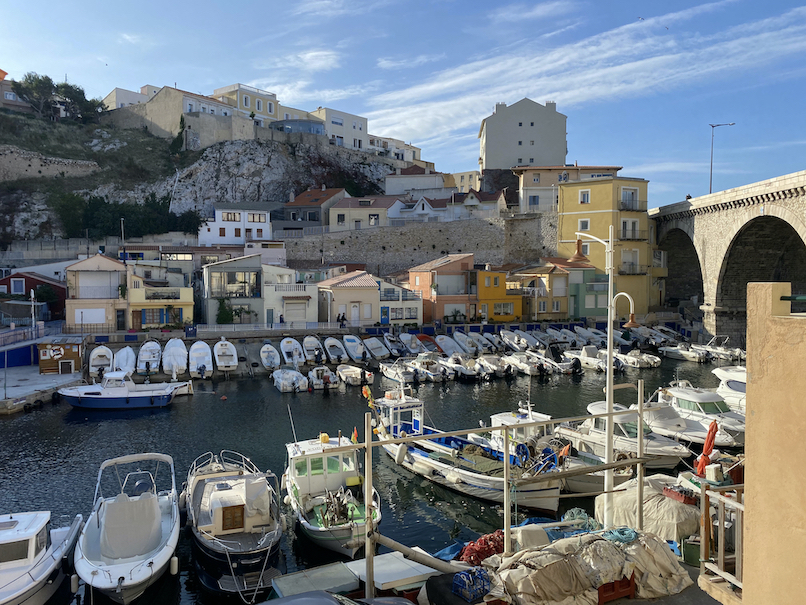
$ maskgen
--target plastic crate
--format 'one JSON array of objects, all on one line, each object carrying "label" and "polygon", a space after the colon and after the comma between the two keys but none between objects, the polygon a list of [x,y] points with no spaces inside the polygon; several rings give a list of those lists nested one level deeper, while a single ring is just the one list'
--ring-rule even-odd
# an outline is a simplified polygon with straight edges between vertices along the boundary
[{"label": "plastic crate", "polygon": [[489,577],[486,571],[479,567],[454,574],[452,585],[452,592],[469,603],[481,598],[490,592],[490,582]]},{"label": "plastic crate", "polygon": [[698,499],[693,490],[681,487],[681,486],[667,486],[662,489],[665,496],[688,505],[697,505]]}]

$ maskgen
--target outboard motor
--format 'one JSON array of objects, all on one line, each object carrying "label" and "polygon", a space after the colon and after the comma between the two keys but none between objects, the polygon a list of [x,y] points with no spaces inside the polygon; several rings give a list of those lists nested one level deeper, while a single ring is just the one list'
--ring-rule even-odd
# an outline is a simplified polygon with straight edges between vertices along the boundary
[{"label": "outboard motor", "polygon": [[553,343],[548,346],[548,352],[551,357],[554,361],[559,363],[563,361],[563,357],[561,351],[560,353],[559,347]]},{"label": "outboard motor", "polygon": [[201,379],[204,380],[205,378],[206,371],[206,367],[203,363],[202,365],[198,366],[198,372]]},{"label": "outboard motor", "polygon": [[575,357],[572,361],[572,365],[573,371],[575,374],[579,374],[583,371],[581,363],[579,359]]},{"label": "outboard motor", "polygon": [[103,378],[103,376],[105,368],[103,367],[99,367],[98,370],[98,378],[100,382]]}]

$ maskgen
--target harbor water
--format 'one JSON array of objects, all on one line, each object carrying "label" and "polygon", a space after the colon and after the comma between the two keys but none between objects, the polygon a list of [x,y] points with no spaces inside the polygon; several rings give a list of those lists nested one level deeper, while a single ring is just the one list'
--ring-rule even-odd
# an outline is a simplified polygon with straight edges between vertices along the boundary
[{"label": "harbor water", "polygon": [[[73,409],[64,404],[49,404],[29,413],[0,418],[0,438],[4,459],[0,472],[0,511],[7,512],[50,510],[56,525],[67,524],[77,512],[89,516],[99,466],[105,459],[137,452],[164,452],[174,457],[177,484],[180,489],[192,460],[204,452],[231,449],[250,457],[261,469],[270,469],[280,478],[285,467],[285,444],[294,440],[315,437],[321,432],[350,436],[356,426],[363,442],[364,414],[369,410],[359,388],[341,384],[327,392],[280,394],[265,374],[256,377],[221,382],[194,381],[195,396],[177,398],[170,408],[137,412],[97,412]],[[374,448],[374,483],[382,498],[382,534],[410,546],[420,546],[431,553],[457,540],[467,541],[502,527],[502,508],[454,493],[397,467],[380,448]],[[426,383],[414,387],[414,393],[424,401],[427,423],[444,430],[474,428],[495,413],[514,409],[530,400],[534,409],[559,418],[585,414],[588,403],[604,399],[605,375],[588,371],[579,376],[528,377],[523,375],[481,383]],[[166,604],[223,603],[231,601],[203,592],[192,572],[189,533],[183,531],[179,544],[180,572],[175,578],[167,575],[146,593],[141,602]],[[644,378],[646,398],[657,388],[679,378],[700,387],[715,388],[719,382],[711,372],[715,365],[666,360],[657,369],[634,370],[616,376],[616,383],[635,383]],[[338,560],[335,554],[320,550],[295,534],[291,523],[282,540],[284,566],[290,572]],[[377,397],[396,385],[376,372],[372,393]],[[617,389],[614,400],[629,406],[638,400],[634,389]],[[561,499],[561,512],[578,505],[593,511],[593,499]],[[82,603],[106,603],[100,595],[83,595],[83,589],[78,593]],[[53,602],[66,603],[73,597],[64,590]]]}]

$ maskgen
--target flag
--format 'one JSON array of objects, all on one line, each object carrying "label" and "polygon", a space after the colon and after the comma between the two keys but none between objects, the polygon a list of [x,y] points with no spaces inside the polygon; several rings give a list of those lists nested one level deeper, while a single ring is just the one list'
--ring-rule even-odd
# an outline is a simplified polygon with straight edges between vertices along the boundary
[{"label": "flag", "polygon": [[351,440],[353,444],[357,444],[359,440],[357,429],[355,426],[354,429]]},{"label": "flag", "polygon": [[374,410],[374,400],[372,396],[371,392],[368,386],[365,385],[362,389],[362,394],[367,398],[369,407]]}]

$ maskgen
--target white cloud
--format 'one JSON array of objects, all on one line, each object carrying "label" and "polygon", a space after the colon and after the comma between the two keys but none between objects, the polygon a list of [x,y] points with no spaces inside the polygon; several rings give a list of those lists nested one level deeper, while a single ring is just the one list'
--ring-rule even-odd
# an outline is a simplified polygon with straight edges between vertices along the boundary
[{"label": "white cloud", "polygon": [[544,19],[574,12],[578,10],[578,2],[556,0],[537,4],[531,6],[524,4],[514,4],[502,7],[490,13],[489,18],[494,22],[506,22],[519,23],[525,20],[536,19]]},{"label": "white cloud", "polygon": [[364,0],[302,0],[291,12],[295,15],[309,15],[323,18],[339,16],[347,14],[360,14],[375,10],[388,2],[388,0],[378,0],[368,2]]},{"label": "white cloud", "polygon": [[312,80],[297,80],[290,84],[286,83],[280,83],[276,80],[258,79],[247,83],[251,86],[275,93],[280,103],[284,105],[303,105],[307,103],[313,103],[317,105],[324,105],[345,99],[370,94],[376,90],[378,83],[374,82],[349,86],[343,88],[319,89],[311,88]]},{"label": "white cloud", "polygon": [[377,66],[382,69],[396,69],[411,68],[438,61],[445,59],[446,55],[444,53],[437,55],[419,55],[415,57],[400,59],[396,60],[388,58],[377,58]]},{"label": "white cloud", "polygon": [[276,57],[269,59],[256,61],[255,67],[259,69],[279,69],[297,72],[301,71],[309,73],[332,70],[340,66],[341,54],[335,51],[327,49],[311,49]]},{"label": "white cloud", "polygon": [[136,35],[134,34],[120,33],[118,39],[118,43],[126,43],[136,45],[142,44],[143,40],[142,36]]}]

